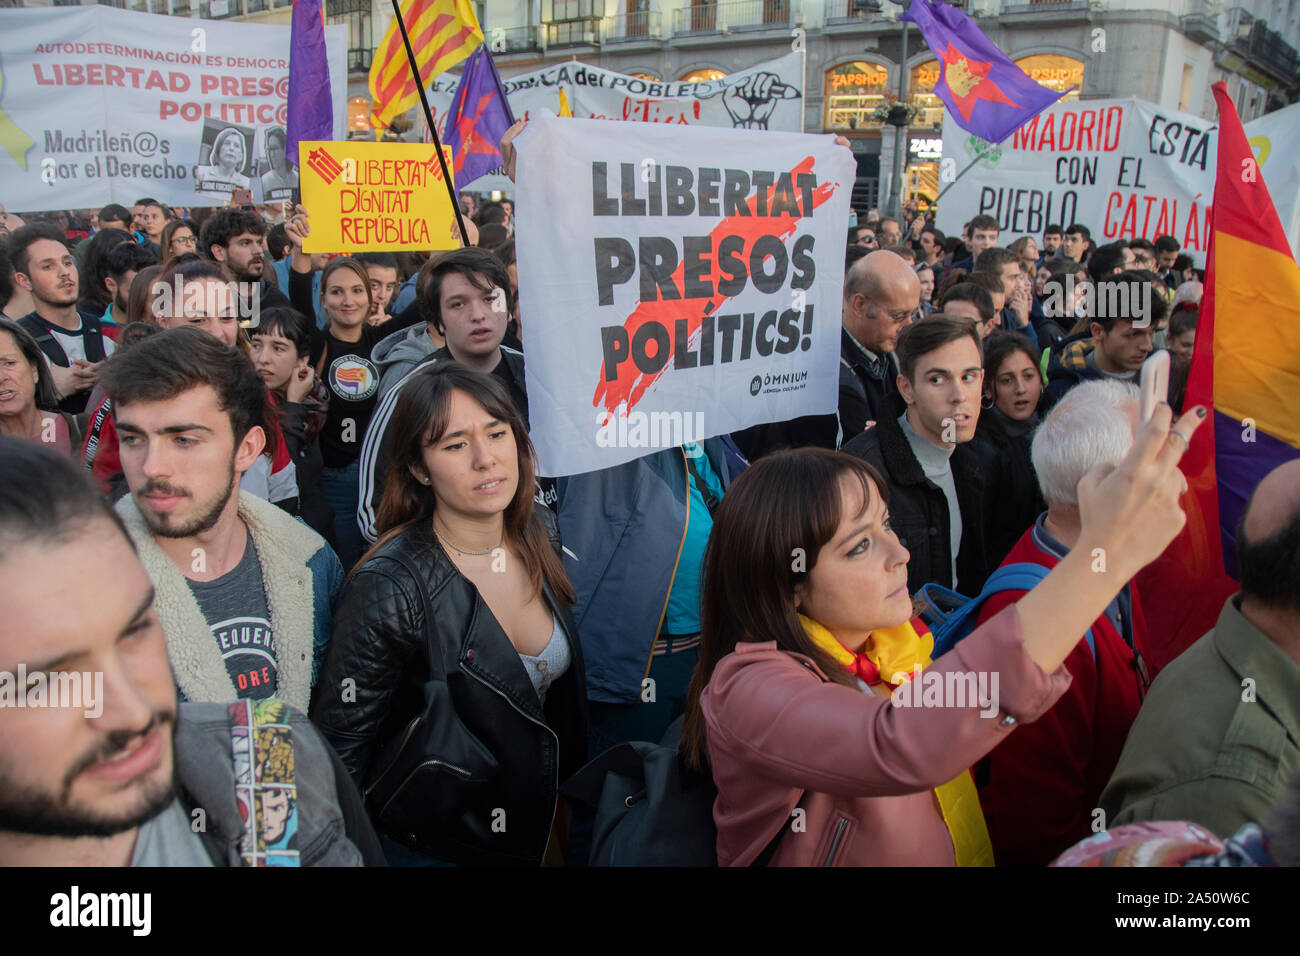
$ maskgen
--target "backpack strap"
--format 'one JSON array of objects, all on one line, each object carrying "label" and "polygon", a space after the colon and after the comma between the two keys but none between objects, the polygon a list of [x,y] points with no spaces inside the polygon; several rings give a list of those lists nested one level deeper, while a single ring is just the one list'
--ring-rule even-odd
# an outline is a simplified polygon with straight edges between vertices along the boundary
[{"label": "backpack strap", "polygon": [[66,354],[43,322],[36,318],[32,313],[17,320],[20,325],[33,336],[41,350],[53,364],[61,365],[68,360]]},{"label": "backpack strap", "polygon": [[88,362],[95,363],[104,360],[106,356],[103,340],[102,328],[98,317],[92,313],[79,311],[82,329],[83,347]]},{"label": "backpack strap", "polygon": [[[944,624],[945,633],[960,633],[963,623],[968,620],[972,622],[985,602],[993,595],[1005,591],[1030,591],[1048,575],[1048,569],[1036,563],[1021,562],[1000,567],[989,577],[979,595],[951,614]],[[1085,635],[1095,663],[1096,659],[1095,639],[1090,627]],[[937,641],[934,656],[937,657],[951,649],[951,645],[940,648]]]}]

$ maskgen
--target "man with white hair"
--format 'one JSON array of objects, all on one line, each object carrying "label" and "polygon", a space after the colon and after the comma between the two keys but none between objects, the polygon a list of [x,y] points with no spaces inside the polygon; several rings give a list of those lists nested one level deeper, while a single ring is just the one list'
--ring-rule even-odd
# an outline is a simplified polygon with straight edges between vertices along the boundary
[{"label": "man with white hair", "polygon": [[[1021,726],[976,766],[975,776],[997,864],[1040,867],[1094,831],[1094,810],[1118,759],[1149,684],[1147,631],[1134,581],[1116,581],[1116,597],[1064,662],[1072,677],[1071,687],[1041,719]],[[1077,492],[1078,483],[1094,466],[1117,466],[1132,446],[1137,426],[1139,393],[1137,387],[1109,379],[1083,383],[1066,394],[1035,432],[1030,453],[1047,509],[1004,559],[1003,565],[1035,564],[1050,570],[1077,544],[1081,528]],[[1004,591],[985,600],[978,620],[982,623],[1022,597],[1025,591]],[[1108,556],[1099,549],[1091,555],[1093,572],[1108,574]]]}]

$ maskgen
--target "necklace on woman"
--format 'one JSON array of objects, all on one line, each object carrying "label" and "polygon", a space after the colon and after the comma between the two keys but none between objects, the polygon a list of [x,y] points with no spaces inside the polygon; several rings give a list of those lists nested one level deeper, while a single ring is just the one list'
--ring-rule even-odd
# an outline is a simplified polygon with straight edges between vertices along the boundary
[{"label": "necklace on woman", "polygon": [[490,555],[500,547],[504,539],[504,528],[502,535],[502,541],[496,547],[481,551],[477,551],[467,550],[460,547],[439,531],[435,520],[433,529],[438,538],[454,550],[463,555],[470,556],[483,556]]}]

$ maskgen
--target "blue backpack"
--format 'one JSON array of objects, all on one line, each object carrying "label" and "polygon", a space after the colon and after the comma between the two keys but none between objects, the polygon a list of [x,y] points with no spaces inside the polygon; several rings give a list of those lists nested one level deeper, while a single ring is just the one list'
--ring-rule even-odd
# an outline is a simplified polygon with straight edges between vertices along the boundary
[{"label": "blue backpack", "polygon": [[[925,585],[917,596],[926,604],[919,614],[930,630],[934,640],[933,660],[937,660],[973,631],[979,610],[990,596],[1003,591],[1030,591],[1047,576],[1049,570],[1037,563],[1018,563],[1001,566],[989,578],[978,596],[970,598],[936,584]],[[1096,659],[1095,639],[1090,628],[1085,635],[1095,663]]]}]

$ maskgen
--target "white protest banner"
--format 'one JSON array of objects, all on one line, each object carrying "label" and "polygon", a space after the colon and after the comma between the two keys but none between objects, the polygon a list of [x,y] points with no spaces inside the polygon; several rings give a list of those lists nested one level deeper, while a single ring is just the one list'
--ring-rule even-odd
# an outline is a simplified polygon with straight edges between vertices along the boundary
[{"label": "white protest banner", "polygon": [[1289,238],[1294,257],[1300,262],[1300,104],[1294,104],[1245,124],[1244,129],[1259,165],[1259,171],[1270,193],[1283,226]]},{"label": "white protest banner", "polygon": [[1000,223],[1003,245],[1024,234],[1040,237],[1045,225],[1081,223],[1089,227],[1094,243],[1172,235],[1200,267],[1207,248],[1218,141],[1212,122],[1132,98],[1058,103],[1041,113],[996,147],[966,133],[945,117],[940,183],[941,190],[983,150],[985,155],[941,197],[937,223],[943,232],[960,236],[962,225],[978,214],[992,215]]},{"label": "white protest banner", "polygon": [[[804,129],[803,52],[793,52],[716,80],[696,82],[650,80],[576,62],[566,62],[502,80],[515,117],[526,120],[544,110],[560,113],[559,91],[563,88],[574,117],[636,122],[777,130],[800,132]],[[429,87],[429,102],[441,135],[459,77],[446,72]],[[501,188],[501,181],[490,174],[470,184],[469,189]]]},{"label": "white protest banner", "polygon": [[567,475],[610,467],[659,450],[766,422],[833,412],[836,407],[845,228],[856,165],[849,150],[834,145],[832,136],[627,123],[536,116],[519,136],[517,253],[532,437],[544,476]]},{"label": "white protest banner", "polygon": [[[9,210],[96,207],[112,202],[128,205],[148,195],[172,206],[223,205],[235,189],[251,189],[257,201],[289,198],[298,173],[284,164],[284,131],[287,109],[290,27],[171,17],[98,6],[0,10],[0,26],[5,38],[0,84],[0,175],[4,184],[3,200]],[[343,129],[346,80],[346,26],[326,26],[336,132]]]}]

